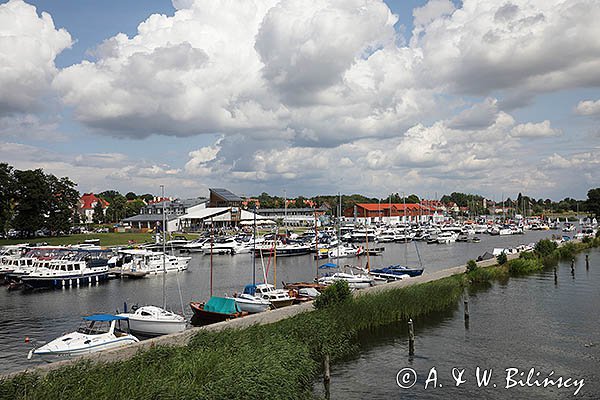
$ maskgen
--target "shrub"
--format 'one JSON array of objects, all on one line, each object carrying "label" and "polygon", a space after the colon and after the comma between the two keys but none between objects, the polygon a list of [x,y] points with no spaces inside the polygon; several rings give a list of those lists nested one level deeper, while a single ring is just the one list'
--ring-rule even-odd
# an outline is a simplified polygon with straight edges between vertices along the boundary
[{"label": "shrub", "polygon": [[558,246],[555,242],[547,239],[543,239],[539,241],[538,241],[535,246],[535,250],[541,257],[545,257],[550,255]]},{"label": "shrub", "polygon": [[497,256],[496,258],[499,265],[504,265],[508,261],[507,256],[503,251],[502,253]]},{"label": "shrub", "polygon": [[531,259],[535,259],[537,258],[535,254],[534,253],[530,251],[525,251],[527,252],[521,252],[519,256],[520,259],[531,260]]},{"label": "shrub", "polygon": [[594,241],[593,240],[591,237],[587,236],[585,237],[583,237],[582,242],[586,244],[590,244]]},{"label": "shrub", "polygon": [[321,309],[345,302],[350,299],[351,295],[350,289],[347,282],[343,280],[338,280],[324,290],[319,297],[315,300],[314,305],[316,309]]},{"label": "shrub", "polygon": [[468,261],[467,266],[467,273],[474,271],[478,268],[477,264],[474,259],[473,261],[472,259]]},{"label": "shrub", "polygon": [[508,270],[511,275],[517,275],[524,274],[543,269],[543,264],[540,259],[536,258],[528,258],[530,259],[522,258],[511,260],[508,264]]}]

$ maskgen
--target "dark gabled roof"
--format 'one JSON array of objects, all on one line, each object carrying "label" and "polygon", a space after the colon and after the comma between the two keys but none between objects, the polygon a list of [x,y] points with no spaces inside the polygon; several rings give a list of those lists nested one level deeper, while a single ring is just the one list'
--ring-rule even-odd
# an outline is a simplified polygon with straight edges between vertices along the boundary
[{"label": "dark gabled roof", "polygon": [[[257,212],[270,213],[284,213],[286,209],[284,208],[259,208],[258,207]],[[314,212],[315,210],[314,208],[308,207],[300,208],[296,208],[288,207],[287,210],[289,212],[293,211],[300,212],[308,213],[310,212]],[[318,208],[317,207],[316,211],[323,211],[327,211],[327,207],[322,206]]]},{"label": "dark gabled roof", "polygon": [[227,189],[219,188],[209,188],[210,192],[213,193],[224,200],[230,202],[241,202],[242,200],[240,197],[234,194],[228,190]]},{"label": "dark gabled roof", "polygon": [[165,208],[176,207],[182,207],[187,209],[200,204],[207,203],[208,199],[201,197],[196,198],[186,199],[180,200],[182,199],[178,199],[171,201],[153,203],[145,207],[147,209],[163,209],[163,202]]},{"label": "dark gabled roof", "polygon": [[[123,219],[123,222],[161,222],[163,219],[163,214],[141,214]],[[170,214],[165,214],[166,220],[170,221],[178,218],[178,215]]]}]

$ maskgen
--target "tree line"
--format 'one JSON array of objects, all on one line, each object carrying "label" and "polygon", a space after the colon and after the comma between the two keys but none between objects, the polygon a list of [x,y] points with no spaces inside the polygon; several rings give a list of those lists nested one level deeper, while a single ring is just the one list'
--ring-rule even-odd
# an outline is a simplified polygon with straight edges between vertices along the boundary
[{"label": "tree line", "polygon": [[79,221],[77,206],[79,199],[79,192],[75,189],[76,184],[66,177],[59,178],[51,174],[45,174],[42,169],[28,170],[18,170],[5,163],[0,163],[0,230],[4,232],[13,229],[19,232],[21,237],[33,237],[39,230],[44,235],[55,235],[69,232],[71,226]]},{"label": "tree line", "polygon": [[109,223],[116,223],[125,218],[131,217],[139,214],[141,209],[150,201],[154,199],[154,195],[150,194],[137,195],[133,192],[128,192],[125,196],[117,191],[113,190],[105,190],[95,196],[108,202],[109,204],[105,213],[102,204],[98,203],[94,207],[92,219],[94,223],[98,224]]}]

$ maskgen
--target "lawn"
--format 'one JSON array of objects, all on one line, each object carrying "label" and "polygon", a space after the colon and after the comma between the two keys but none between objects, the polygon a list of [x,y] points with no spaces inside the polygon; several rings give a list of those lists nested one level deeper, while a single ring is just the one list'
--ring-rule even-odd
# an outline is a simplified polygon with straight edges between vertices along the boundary
[{"label": "lawn", "polygon": [[[65,245],[82,243],[88,239],[100,239],[100,246],[108,246],[127,245],[133,243],[137,244],[154,241],[151,233],[91,233],[89,234],[78,234],[56,237],[45,237],[29,239],[6,239],[0,240],[0,245],[7,245],[25,243],[46,243],[49,245]],[[197,237],[197,235],[189,234],[185,235],[189,239],[193,239]]]}]

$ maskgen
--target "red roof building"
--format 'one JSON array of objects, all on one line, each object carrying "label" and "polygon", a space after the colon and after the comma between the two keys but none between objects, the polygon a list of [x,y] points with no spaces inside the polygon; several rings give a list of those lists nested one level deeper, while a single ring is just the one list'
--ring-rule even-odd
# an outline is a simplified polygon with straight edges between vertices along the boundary
[{"label": "red roof building", "polygon": [[98,203],[101,203],[104,213],[106,213],[106,209],[110,203],[103,199],[99,198],[92,193],[84,193],[84,195],[80,197],[78,211],[82,215],[84,223],[93,223],[93,217],[94,209]]},{"label": "red roof building", "polygon": [[[360,203],[355,205],[356,209],[356,218],[363,218],[394,217],[407,217],[407,219],[414,220],[418,217],[433,215],[434,211],[429,207],[419,204],[400,204],[394,203],[390,204],[386,203]],[[354,217],[354,207],[344,209],[344,217]]]}]

